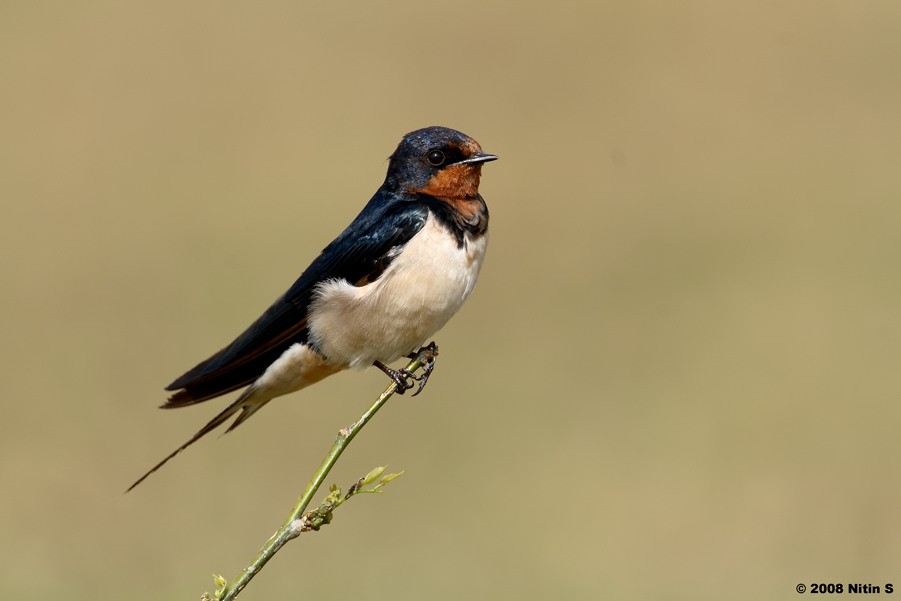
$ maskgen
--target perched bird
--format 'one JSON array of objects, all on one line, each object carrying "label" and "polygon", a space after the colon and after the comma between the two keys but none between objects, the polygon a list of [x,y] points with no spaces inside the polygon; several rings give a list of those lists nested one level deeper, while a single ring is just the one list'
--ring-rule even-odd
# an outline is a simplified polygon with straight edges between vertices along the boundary
[{"label": "perched bird", "polygon": [[321,252],[290,288],[230,344],[165,387],[174,393],[162,407],[177,408],[205,401],[246,386],[240,396],[187,441],[131,485],[129,491],[181,451],[237,414],[227,433],[242,423],[273,398],[294,392],[345,369],[377,366],[396,382],[400,393],[411,387],[408,371],[391,369],[385,365],[415,351],[458,311],[473,289],[483,261],[487,243],[488,209],[478,190],[482,164],[499,157],[484,153],[477,142],[463,133],[445,127],[429,127],[406,134],[390,158],[385,181],[351,224]]}]

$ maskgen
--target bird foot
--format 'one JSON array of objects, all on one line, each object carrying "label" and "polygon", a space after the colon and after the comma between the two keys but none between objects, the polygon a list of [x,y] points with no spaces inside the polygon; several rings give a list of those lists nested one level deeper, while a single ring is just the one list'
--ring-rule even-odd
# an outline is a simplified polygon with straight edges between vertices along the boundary
[{"label": "bird foot", "polygon": [[424,388],[435,366],[438,354],[438,348],[435,342],[433,341],[426,346],[421,348],[416,352],[407,356],[411,359],[416,359],[422,364],[423,372],[421,376],[412,376],[414,380],[418,381],[419,385],[417,390],[412,396],[418,395]]},{"label": "bird foot", "polygon": [[413,384],[408,381],[411,380],[417,380],[416,376],[411,372],[405,368],[399,369],[390,368],[379,361],[375,361],[374,366],[384,372],[396,385],[396,392],[402,396],[408,389],[413,388]]},{"label": "bird foot", "polygon": [[419,383],[417,390],[412,396],[418,395],[424,388],[434,368],[438,352],[437,346],[433,340],[430,344],[407,356],[409,359],[418,359],[424,369],[422,375],[417,375],[405,368],[399,369],[390,368],[379,361],[374,361],[374,366],[378,368],[394,381],[397,387],[396,392],[401,395],[415,386],[411,380]]}]

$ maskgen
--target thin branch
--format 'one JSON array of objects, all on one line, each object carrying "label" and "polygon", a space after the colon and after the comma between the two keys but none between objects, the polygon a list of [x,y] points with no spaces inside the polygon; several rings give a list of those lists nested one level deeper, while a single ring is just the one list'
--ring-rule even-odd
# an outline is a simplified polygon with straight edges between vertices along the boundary
[{"label": "thin branch", "polygon": [[[323,507],[304,515],[306,509],[336,462],[350,442],[397,390],[397,383],[392,382],[361,417],[351,425],[339,431],[336,440],[282,526],[268,541],[249,565],[228,585],[217,581],[223,587],[216,597],[221,601],[232,601],[247,585],[250,581],[283,546],[302,532],[313,529],[310,521],[313,515],[320,511]],[[422,348],[405,368],[411,374],[427,364],[432,363],[437,355],[437,348],[433,343],[427,347]],[[358,491],[361,481],[352,487],[347,498]],[[323,518],[320,524],[328,521]],[[328,504],[328,498],[323,504]]]}]

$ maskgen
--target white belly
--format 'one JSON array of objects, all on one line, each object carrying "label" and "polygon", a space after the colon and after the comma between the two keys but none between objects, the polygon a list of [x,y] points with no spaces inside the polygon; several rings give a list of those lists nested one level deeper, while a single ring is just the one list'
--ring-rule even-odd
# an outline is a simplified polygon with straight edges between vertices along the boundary
[{"label": "white belly", "polygon": [[406,245],[377,281],[358,287],[344,280],[331,280],[318,285],[308,313],[310,339],[330,361],[344,363],[352,367],[367,367],[377,360],[387,363],[416,350],[457,312],[473,289],[482,263],[487,243],[487,234],[475,240],[466,235],[463,246],[459,247],[454,236],[431,215],[424,226]]}]

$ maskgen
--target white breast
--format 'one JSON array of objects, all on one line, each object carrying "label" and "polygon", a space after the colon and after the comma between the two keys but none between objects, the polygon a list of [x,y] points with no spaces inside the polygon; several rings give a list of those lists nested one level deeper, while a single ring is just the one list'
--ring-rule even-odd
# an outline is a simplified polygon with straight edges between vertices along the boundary
[{"label": "white breast", "polygon": [[308,320],[311,342],[332,361],[345,363],[352,367],[367,367],[377,360],[387,363],[416,350],[457,312],[474,287],[483,259],[487,243],[487,234],[475,239],[465,235],[463,247],[458,246],[456,238],[431,214],[424,227],[411,239],[378,280],[358,288],[345,280],[331,280],[318,285],[308,313]]}]

